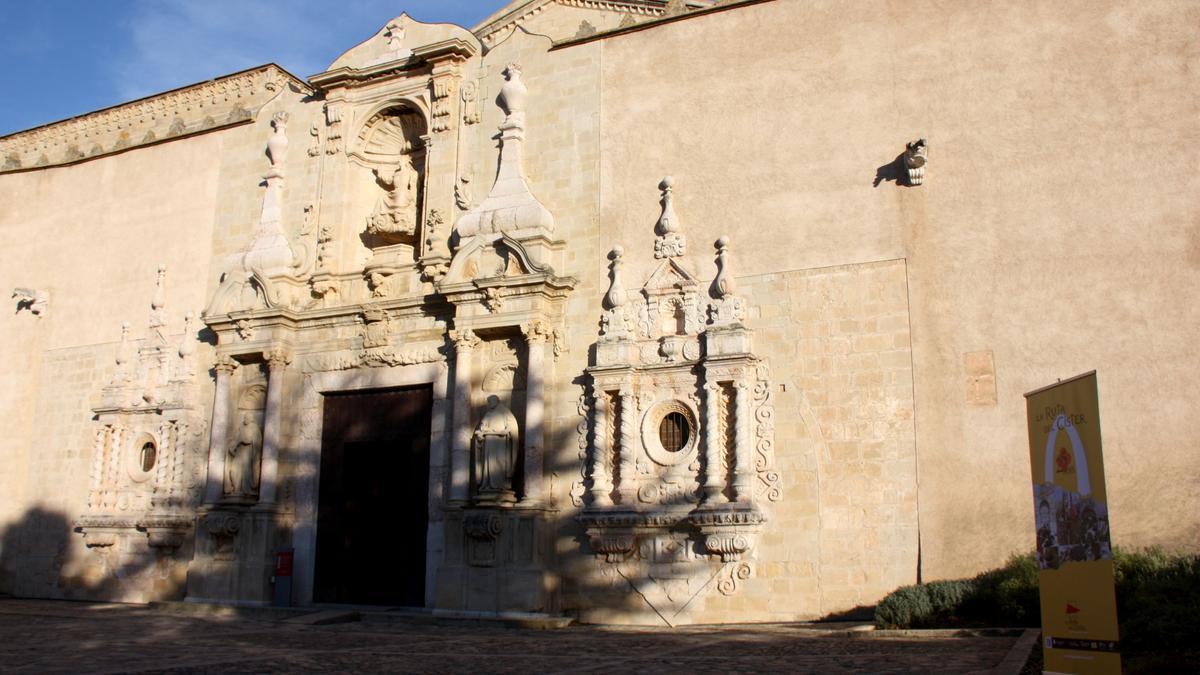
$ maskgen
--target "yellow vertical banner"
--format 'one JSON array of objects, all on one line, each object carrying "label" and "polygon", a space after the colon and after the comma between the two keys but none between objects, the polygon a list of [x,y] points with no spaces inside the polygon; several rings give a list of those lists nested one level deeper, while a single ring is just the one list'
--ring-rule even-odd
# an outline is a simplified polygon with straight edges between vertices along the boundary
[{"label": "yellow vertical banner", "polygon": [[1026,394],[1033,497],[1035,512],[1045,673],[1121,673],[1121,666],[1107,496],[1104,475],[1096,373],[1093,371]]}]

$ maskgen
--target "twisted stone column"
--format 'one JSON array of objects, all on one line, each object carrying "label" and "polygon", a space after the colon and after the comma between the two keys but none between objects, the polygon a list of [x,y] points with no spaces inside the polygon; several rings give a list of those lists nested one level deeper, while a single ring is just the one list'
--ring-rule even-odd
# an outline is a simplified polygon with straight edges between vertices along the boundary
[{"label": "twisted stone column", "polygon": [[720,416],[720,408],[722,404],[721,388],[718,382],[707,382],[704,388],[705,396],[705,468],[702,487],[704,504],[716,504],[725,502],[720,468],[723,445],[721,441]]},{"label": "twisted stone column", "polygon": [[608,393],[601,390],[596,392],[594,411],[594,431],[592,479],[592,485],[591,492],[593,505],[601,507],[612,506],[611,491],[612,493],[611,470],[609,463],[608,428]]}]

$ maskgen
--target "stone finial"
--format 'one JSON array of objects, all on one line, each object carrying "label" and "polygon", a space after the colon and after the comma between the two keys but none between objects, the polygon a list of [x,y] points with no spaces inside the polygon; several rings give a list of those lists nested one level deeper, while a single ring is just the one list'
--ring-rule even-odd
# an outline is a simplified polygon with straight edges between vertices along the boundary
[{"label": "stone finial", "polygon": [[193,326],[195,318],[194,313],[189,311],[185,314],[183,332],[178,349],[180,361],[177,379],[191,379],[196,373],[195,355],[197,348],[197,338]]},{"label": "stone finial", "polygon": [[623,253],[623,247],[618,245],[613,248],[609,254],[611,262],[610,269],[610,286],[604,298],[606,309],[616,309],[622,306],[625,301],[625,290],[621,278],[621,269]]},{"label": "stone finial", "polygon": [[659,182],[659,188],[662,193],[661,201],[662,211],[656,225],[655,258],[672,258],[685,255],[686,251],[686,238],[680,231],[680,225],[673,206],[673,195],[674,179],[670,176],[666,176]]},{"label": "stone finial", "polygon": [[522,80],[522,71],[519,64],[510,63],[503,72],[505,79],[496,102],[507,115],[498,128],[500,132],[500,154],[495,181],[487,197],[461,217],[455,226],[460,248],[467,238],[479,234],[503,232],[519,238],[532,234],[550,234],[554,227],[554,218],[547,208],[537,200],[530,190],[522,168],[522,150],[525,134],[525,111],[528,91]]},{"label": "stone finial", "polygon": [[166,325],[167,321],[164,309],[165,305],[165,279],[166,265],[160,265],[157,270],[156,283],[156,288],[151,301],[151,309],[149,317],[149,326],[152,331],[157,331],[161,333],[161,329]]},{"label": "stone finial", "polygon": [[903,157],[905,166],[907,170],[909,185],[918,186],[923,184],[925,173],[925,165],[928,158],[927,139],[921,138],[916,141],[907,143]]},{"label": "stone finial", "polygon": [[729,247],[730,239],[726,234],[716,239],[715,246],[717,251],[716,262],[718,271],[713,283],[714,296],[718,299],[727,299],[735,293],[735,282],[734,277],[730,270],[730,260]]},{"label": "stone finial", "polygon": [[708,323],[715,327],[740,325],[745,319],[746,309],[744,300],[735,295],[736,286],[731,267],[731,256],[729,251],[730,237],[723,235],[715,241],[717,274],[713,281],[711,290],[714,300],[708,304]]},{"label": "stone finial", "polygon": [[503,126],[523,126],[525,107],[528,91],[522,80],[522,68],[520,64],[514,62],[508,64],[502,73],[506,82],[502,85],[498,99],[499,104],[506,114],[506,118]]},{"label": "stone finial", "polygon": [[285,111],[280,111],[273,115],[271,122],[274,131],[267,145],[267,153],[271,163],[271,167],[266,178],[283,177],[283,163],[289,141],[286,136],[286,128],[290,115]]}]

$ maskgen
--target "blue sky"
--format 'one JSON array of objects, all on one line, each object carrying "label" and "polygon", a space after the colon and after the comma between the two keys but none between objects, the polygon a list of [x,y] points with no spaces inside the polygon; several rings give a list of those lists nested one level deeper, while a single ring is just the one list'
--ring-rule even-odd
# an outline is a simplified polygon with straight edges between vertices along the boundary
[{"label": "blue sky", "polygon": [[320,72],[345,50],[368,38],[390,18],[405,12],[419,21],[456,23],[470,28],[505,4],[504,0],[191,0],[0,0],[0,64],[0,136],[273,61],[301,78]]}]

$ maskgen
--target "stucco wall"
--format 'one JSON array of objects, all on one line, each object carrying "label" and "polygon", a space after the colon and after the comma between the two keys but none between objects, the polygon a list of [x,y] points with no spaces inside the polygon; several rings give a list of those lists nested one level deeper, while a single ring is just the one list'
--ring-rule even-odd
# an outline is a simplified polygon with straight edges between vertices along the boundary
[{"label": "stucco wall", "polygon": [[[911,309],[923,578],[967,575],[1033,546],[1023,392],[1088,369],[1098,368],[1115,543],[1195,546],[1197,494],[1183,477],[1195,473],[1186,408],[1198,390],[1186,367],[1193,353],[1185,343],[1199,319],[1190,299],[1196,288],[1196,96],[1195,6],[1177,2],[1144,3],[1136,8],[1117,3],[947,5],[778,1],[732,9],[603,41],[602,219],[627,246],[649,246],[655,203],[630,197],[650,192],[661,174],[675,174],[679,213],[698,255],[721,233],[732,234],[742,270],[775,272],[900,257],[906,259]],[[924,187],[903,187],[888,179],[886,166],[919,135],[930,139],[930,162]],[[991,350],[995,356],[996,405],[968,405],[965,353]]]},{"label": "stucco wall", "polygon": [[0,459],[7,468],[2,472],[4,548],[1,590],[37,595],[57,595],[57,569],[82,552],[82,540],[68,530],[85,505],[91,446],[89,420],[101,387],[110,380],[122,321],[131,322],[131,339],[144,338],[158,264],[167,265],[165,308],[169,317],[168,334],[178,336],[187,310],[198,314],[206,302],[220,159],[226,151],[223,132],[214,132],[58,168],[6,174],[0,180],[0,244],[6,252],[0,271],[0,288],[28,287],[49,291],[49,307],[40,319],[25,311],[0,315],[0,343],[5,345],[0,406],[4,411],[5,433],[0,441]]}]

